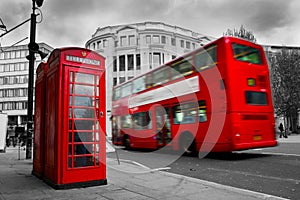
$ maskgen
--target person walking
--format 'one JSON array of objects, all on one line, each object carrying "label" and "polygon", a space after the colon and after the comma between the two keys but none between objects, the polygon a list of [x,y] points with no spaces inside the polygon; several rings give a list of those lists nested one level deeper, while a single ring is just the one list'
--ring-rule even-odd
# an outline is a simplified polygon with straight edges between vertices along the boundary
[{"label": "person walking", "polygon": [[280,136],[278,137],[282,138],[282,135],[284,138],[288,138],[287,137],[283,131],[284,131],[284,127],[282,123],[280,123],[279,127],[278,127],[280,131]]}]

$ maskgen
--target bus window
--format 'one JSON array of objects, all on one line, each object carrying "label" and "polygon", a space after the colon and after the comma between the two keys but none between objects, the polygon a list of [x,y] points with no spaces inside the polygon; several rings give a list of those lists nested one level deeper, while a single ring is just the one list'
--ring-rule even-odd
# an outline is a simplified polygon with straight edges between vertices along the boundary
[{"label": "bus window", "polygon": [[198,106],[199,110],[198,111],[199,122],[206,122],[207,120],[207,113],[206,102],[203,100],[199,101],[198,104],[199,108]]},{"label": "bus window", "polygon": [[246,91],[245,95],[246,97],[246,102],[247,104],[256,105],[267,105],[267,94],[264,92],[258,92],[250,91]]},{"label": "bus window", "polygon": [[185,76],[192,74],[193,72],[192,60],[191,57],[187,57],[187,58],[181,60],[173,64],[172,65],[172,80]]},{"label": "bus window", "polygon": [[133,114],[134,129],[137,130],[153,129],[152,128],[152,122],[151,115],[151,111],[147,111],[145,112],[141,112]]},{"label": "bus window", "polygon": [[132,93],[136,93],[142,91],[146,89],[145,82],[145,77],[141,77],[139,78],[138,78],[134,80],[133,81],[133,89]]},{"label": "bus window", "polygon": [[131,115],[125,115],[127,116],[122,116],[121,119],[121,128],[132,128],[132,122]]},{"label": "bus window", "polygon": [[131,83],[129,83],[131,82],[127,83],[122,86],[121,87],[121,98],[128,96],[131,94]]},{"label": "bus window", "polygon": [[150,73],[146,75],[146,88],[151,88],[153,85],[152,77],[152,73]]},{"label": "bus window", "polygon": [[261,66],[262,62],[261,55],[258,49],[254,48],[244,45],[233,43],[232,46],[234,54],[234,58],[237,60],[251,63],[256,64],[260,64]]},{"label": "bus window", "polygon": [[113,96],[113,100],[118,100],[120,97],[120,90],[121,92],[120,88],[119,86],[119,88],[115,88],[114,91]]},{"label": "bus window", "polygon": [[197,111],[196,110],[197,106],[193,103],[188,103],[186,104],[178,105],[173,107],[173,112],[174,124],[184,124],[195,123],[196,119],[195,121]]},{"label": "bus window", "polygon": [[201,71],[211,67],[214,67],[217,62],[217,49],[215,45],[208,48],[202,50],[196,54],[195,59],[195,65],[197,69],[197,70]]},{"label": "bus window", "polygon": [[166,66],[162,68],[160,68],[160,69],[153,72],[153,85],[156,86],[154,85],[159,85],[165,83],[169,81],[169,68],[170,67]]}]

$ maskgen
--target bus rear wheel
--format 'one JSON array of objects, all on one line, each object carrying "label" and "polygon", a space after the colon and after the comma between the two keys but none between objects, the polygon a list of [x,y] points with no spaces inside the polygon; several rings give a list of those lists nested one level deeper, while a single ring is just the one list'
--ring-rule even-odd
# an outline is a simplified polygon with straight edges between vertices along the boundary
[{"label": "bus rear wheel", "polygon": [[131,148],[130,144],[130,140],[129,136],[125,135],[124,138],[123,144],[124,144],[125,149],[129,150]]},{"label": "bus rear wheel", "polygon": [[196,151],[196,145],[193,135],[189,133],[184,133],[180,138],[180,143],[179,141],[180,147],[180,152],[184,154],[185,155],[193,155]]}]

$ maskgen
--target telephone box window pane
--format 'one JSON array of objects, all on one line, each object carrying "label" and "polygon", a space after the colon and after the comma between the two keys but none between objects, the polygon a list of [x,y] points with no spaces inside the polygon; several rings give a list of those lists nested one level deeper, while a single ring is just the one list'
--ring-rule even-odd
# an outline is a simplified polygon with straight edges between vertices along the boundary
[{"label": "telephone box window pane", "polygon": [[99,161],[99,157],[97,155],[96,160],[96,166],[99,166],[100,162]]},{"label": "telephone box window pane", "polygon": [[92,97],[87,97],[75,96],[74,99],[74,106],[79,106],[92,107],[93,105],[93,101]]},{"label": "telephone box window pane", "polygon": [[92,96],[94,95],[94,86],[79,85],[75,85],[75,89],[74,93],[77,94],[87,95]]},{"label": "telephone box window pane", "polygon": [[68,167],[71,168],[72,168],[72,158],[68,158]]},{"label": "telephone box window pane", "polygon": [[70,108],[69,111],[69,118],[72,118],[72,108]]},{"label": "telephone box window pane", "polygon": [[70,94],[73,94],[73,86],[74,85],[70,84]]},{"label": "telephone box window pane", "polygon": [[77,73],[76,72],[75,81],[75,82],[80,83],[94,84],[94,75],[89,74]]},{"label": "telephone box window pane", "polygon": [[[83,109],[75,108],[74,111],[74,118],[94,118],[95,116],[94,114],[94,110],[92,109]],[[71,112],[72,108],[71,110],[70,108],[70,114]]]},{"label": "telephone box window pane", "polygon": [[78,157],[74,158],[74,167],[81,167],[94,166],[94,161],[93,157],[89,156],[90,157]]},{"label": "telephone box window pane", "polygon": [[79,145],[74,145],[74,152],[75,150],[74,154],[77,155],[89,154],[93,154],[94,153],[93,146],[92,144],[77,144]]},{"label": "telephone box window pane", "polygon": [[72,98],[73,100],[72,96],[70,96],[69,105],[72,106],[73,104]]},{"label": "telephone box window pane", "polygon": [[72,130],[72,120],[69,120],[69,130]]},{"label": "telephone box window pane", "polygon": [[92,126],[94,125],[94,120],[74,120],[74,130],[92,130]]},{"label": "telephone box window pane", "polygon": [[69,141],[71,144],[72,141],[72,137],[73,139],[72,134],[72,132],[70,132],[69,135]]},{"label": "telephone box window pane", "polygon": [[93,132],[75,132],[74,135],[74,142],[94,142]]},{"label": "telephone box window pane", "polygon": [[73,151],[72,150],[72,145],[68,145],[68,155],[72,155]]},{"label": "telephone box window pane", "polygon": [[73,72],[70,72],[70,82],[73,82]]}]

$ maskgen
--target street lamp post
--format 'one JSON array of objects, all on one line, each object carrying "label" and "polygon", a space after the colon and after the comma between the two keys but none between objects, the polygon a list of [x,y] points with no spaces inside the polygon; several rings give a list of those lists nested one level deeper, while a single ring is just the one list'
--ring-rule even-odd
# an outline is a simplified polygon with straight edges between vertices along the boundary
[{"label": "street lamp post", "polygon": [[26,149],[26,159],[31,159],[32,157],[32,148],[33,128],[33,91],[34,73],[35,53],[38,53],[39,49],[38,43],[37,45],[35,41],[36,37],[36,16],[35,12],[36,8],[36,3],[38,7],[42,6],[43,2],[43,0],[32,0],[33,5],[32,10],[31,18],[30,35],[30,43],[28,44],[29,52],[29,56],[27,57],[29,61],[29,70],[28,91],[28,95],[27,116],[27,128]]}]

